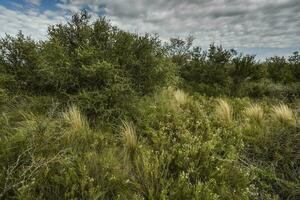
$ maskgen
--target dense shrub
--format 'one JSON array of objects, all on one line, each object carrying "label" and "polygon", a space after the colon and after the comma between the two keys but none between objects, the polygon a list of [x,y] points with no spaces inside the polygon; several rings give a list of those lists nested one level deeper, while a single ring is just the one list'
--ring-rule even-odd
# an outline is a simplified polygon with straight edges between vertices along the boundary
[{"label": "dense shrub", "polygon": [[[32,114],[24,114],[16,128],[9,127],[10,121],[10,114],[8,113],[5,120],[7,124],[3,126],[1,137],[1,170],[0,175],[1,179],[0,192],[1,198],[38,199],[71,199],[75,198],[86,199],[110,199],[122,191],[122,184],[126,185],[125,180],[120,173],[119,180],[114,179],[114,169],[110,166],[115,166],[120,163],[114,163],[116,156],[106,150],[105,134],[93,131],[88,126],[84,125],[79,129],[74,124],[80,122],[71,115],[80,115],[79,110],[75,110],[70,113],[71,117],[65,118],[52,119],[41,116],[36,116]],[[113,144],[108,145],[112,149]],[[2,123],[3,117],[0,118]]]},{"label": "dense shrub", "polygon": [[[150,94],[163,87],[176,84],[178,78],[176,76],[176,65],[169,60],[166,56],[166,52],[160,43],[159,37],[148,35],[141,36],[127,32],[122,31],[111,25],[107,20],[103,18],[93,22],[89,22],[89,17],[86,10],[79,14],[75,14],[67,24],[58,24],[49,27],[48,35],[48,39],[40,42],[36,42],[29,38],[26,38],[21,32],[15,37],[7,36],[0,40],[0,72],[1,70],[0,82],[3,87],[15,93],[19,92],[37,95],[43,94],[56,96],[64,101],[70,101],[83,99],[87,96],[100,99],[92,99],[93,103],[94,109],[88,108],[88,115],[92,114],[94,116],[99,114],[98,110],[108,117],[111,109],[118,108],[121,103],[127,102],[136,95],[141,96]],[[85,102],[80,103],[82,106]]]},{"label": "dense shrub", "polygon": [[[273,199],[277,197],[297,199],[299,186],[297,171],[299,170],[298,146],[299,140],[299,125],[297,121],[297,114],[279,114],[283,117],[288,116],[288,124],[285,119],[278,122],[278,112],[288,112],[283,109],[276,111],[265,100],[258,111],[266,113],[257,117],[257,112],[249,112],[250,99],[228,99],[224,101],[217,101],[213,98],[194,96],[183,91],[170,88],[136,102],[135,109],[126,117],[133,122],[125,122],[121,127],[105,132],[106,127],[93,127],[77,106],[63,107],[54,104],[46,110],[35,102],[42,102],[41,98],[14,99],[8,100],[22,102],[15,106],[5,110],[0,119],[1,128],[1,172],[1,194],[3,198],[30,199],[34,198],[49,199],[91,198],[110,199],[200,199]],[[230,111],[230,120],[221,120],[218,116],[226,116]],[[14,102],[6,102],[7,107]],[[30,111],[38,112],[42,114],[34,114]],[[227,108],[219,109],[219,105]],[[290,116],[294,119],[290,124]]]}]

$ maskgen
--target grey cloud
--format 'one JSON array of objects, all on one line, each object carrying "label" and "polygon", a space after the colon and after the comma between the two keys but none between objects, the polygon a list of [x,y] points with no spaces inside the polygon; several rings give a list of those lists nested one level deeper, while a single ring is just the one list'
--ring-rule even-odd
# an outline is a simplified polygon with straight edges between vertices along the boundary
[{"label": "grey cloud", "polygon": [[300,8],[300,4],[299,0],[288,0],[286,1],[280,1],[277,3],[271,3],[267,4],[264,6],[263,6],[262,10],[266,12],[272,12],[280,10],[284,10],[286,9],[290,11],[289,9],[294,10],[294,9],[298,10]]},{"label": "grey cloud", "polygon": [[[58,22],[57,16],[64,18],[65,11],[70,11],[74,12],[88,5],[91,10],[93,16],[97,16],[102,10],[113,23],[123,29],[135,32],[142,33],[147,32],[160,34],[163,40],[176,36],[184,37],[191,33],[199,39],[196,42],[205,47],[213,42],[220,43],[229,48],[240,47],[289,47],[296,46],[300,47],[300,4],[298,0],[206,0],[98,0],[60,0],[57,7],[61,10],[41,13],[43,17],[36,21],[32,27],[28,26],[24,27],[28,32],[38,26],[39,22],[44,28],[47,23]],[[9,31],[24,23],[24,14],[17,13],[21,17],[9,24],[15,24],[10,26]],[[3,16],[0,9],[0,24],[4,23]],[[31,17],[35,20],[37,17]],[[43,18],[44,22],[40,22]]]},{"label": "grey cloud", "polygon": [[232,10],[225,10],[225,9],[221,11],[215,11],[211,13],[211,15],[213,18],[228,17],[234,17],[246,15],[248,11],[242,10],[230,9]]}]

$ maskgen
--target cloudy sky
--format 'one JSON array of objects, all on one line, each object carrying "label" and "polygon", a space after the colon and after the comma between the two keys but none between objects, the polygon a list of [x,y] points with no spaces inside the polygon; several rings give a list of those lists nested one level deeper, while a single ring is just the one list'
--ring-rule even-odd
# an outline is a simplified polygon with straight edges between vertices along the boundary
[{"label": "cloudy sky", "polygon": [[118,26],[123,29],[138,33],[158,33],[162,39],[167,39],[171,37],[185,37],[190,34],[197,38],[196,43],[206,49],[210,43],[222,44],[225,48],[235,48],[245,53],[256,54],[259,58],[263,58],[267,56],[277,55],[284,56],[289,55],[294,51],[300,51],[300,0],[184,0],[75,0],[0,0],[0,36],[7,34],[16,34],[18,30],[22,30],[26,35],[30,35],[35,39],[45,39],[48,25],[66,21],[72,13],[84,8],[89,10],[94,19],[98,16],[106,16],[113,24]]}]

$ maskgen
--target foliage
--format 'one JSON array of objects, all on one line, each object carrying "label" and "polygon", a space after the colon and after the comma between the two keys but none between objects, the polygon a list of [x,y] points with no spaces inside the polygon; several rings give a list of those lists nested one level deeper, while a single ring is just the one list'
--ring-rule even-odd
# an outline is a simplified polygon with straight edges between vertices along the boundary
[{"label": "foliage", "polygon": [[183,39],[173,38],[164,46],[157,35],[140,35],[120,30],[103,17],[93,22],[86,11],[76,14],[65,24],[57,24],[49,27],[47,40],[35,41],[19,32],[15,37],[7,35],[0,40],[0,199],[149,199],[203,199],[207,200],[228,199],[300,199],[300,172],[299,81],[300,55],[296,52],[288,58],[273,57],[259,63],[254,56],[238,54],[235,50],[228,50],[213,44],[206,50],[193,45],[193,36]]}]

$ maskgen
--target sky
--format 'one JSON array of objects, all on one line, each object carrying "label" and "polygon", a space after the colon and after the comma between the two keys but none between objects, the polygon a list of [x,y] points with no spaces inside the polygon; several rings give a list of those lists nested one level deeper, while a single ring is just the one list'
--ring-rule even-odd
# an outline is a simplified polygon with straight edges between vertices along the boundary
[{"label": "sky", "polygon": [[212,43],[228,48],[233,48],[246,54],[257,55],[257,59],[263,59],[274,55],[283,56],[291,55],[293,51],[300,51],[300,0],[184,0],[74,0],[0,0],[0,38],[7,34],[15,35],[20,29],[25,35],[29,35],[36,40],[42,40],[47,38],[47,26],[59,23],[65,23],[73,13],[83,9],[87,9],[93,20],[100,16],[105,16],[113,24],[124,30],[142,34],[147,33],[158,33],[164,42],[172,37],[179,37],[184,38],[191,34],[196,38],[195,43],[205,49]]}]

